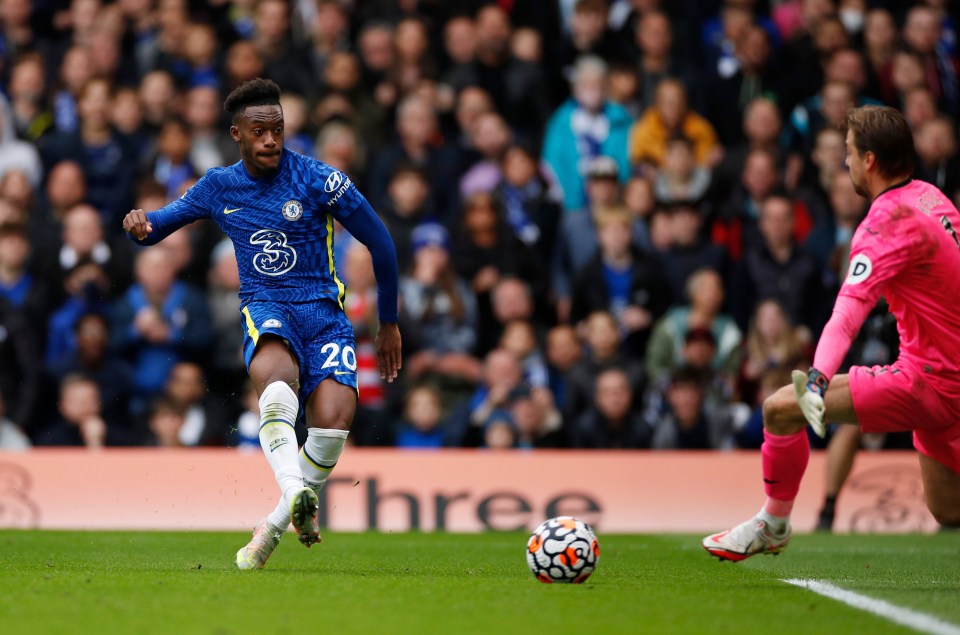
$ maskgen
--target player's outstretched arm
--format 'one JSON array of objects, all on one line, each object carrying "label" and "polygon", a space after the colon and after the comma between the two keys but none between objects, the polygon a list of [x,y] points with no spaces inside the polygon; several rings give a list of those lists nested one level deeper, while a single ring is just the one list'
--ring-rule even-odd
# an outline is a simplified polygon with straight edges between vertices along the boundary
[{"label": "player's outstretched arm", "polygon": [[126,234],[130,236],[139,242],[143,242],[153,230],[152,224],[148,219],[146,213],[141,209],[131,210],[123,219],[123,228]]},{"label": "player's outstretched arm", "polygon": [[206,202],[207,177],[204,177],[181,197],[158,210],[149,212],[139,209],[132,210],[123,218],[123,228],[129,238],[139,244],[144,246],[156,244],[167,236],[188,224],[203,218],[209,218]]}]

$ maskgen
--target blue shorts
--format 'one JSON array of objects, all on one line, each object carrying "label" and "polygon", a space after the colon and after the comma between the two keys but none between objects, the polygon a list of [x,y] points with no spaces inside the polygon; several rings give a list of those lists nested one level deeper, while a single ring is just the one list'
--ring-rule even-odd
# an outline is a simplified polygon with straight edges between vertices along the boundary
[{"label": "blue shorts", "polygon": [[243,356],[248,370],[260,338],[268,334],[281,338],[286,344],[299,363],[300,397],[304,402],[322,381],[329,378],[357,390],[357,361],[353,328],[343,311],[332,301],[290,304],[262,301],[252,301],[241,309],[241,323],[244,330]]}]

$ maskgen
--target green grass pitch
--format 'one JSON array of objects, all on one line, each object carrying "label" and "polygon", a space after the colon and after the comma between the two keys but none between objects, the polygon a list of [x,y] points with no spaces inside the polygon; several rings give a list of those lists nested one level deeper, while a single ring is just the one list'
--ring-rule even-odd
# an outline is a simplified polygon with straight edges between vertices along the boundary
[{"label": "green grass pitch", "polygon": [[601,555],[597,572],[582,586],[540,584],[528,572],[523,555],[527,534],[327,534],[323,543],[307,551],[288,533],[264,571],[237,572],[232,557],[248,536],[240,533],[205,533],[0,531],[0,631],[5,635],[112,633],[286,634],[533,634],[702,633],[759,634],[840,633],[877,635],[915,632],[883,619],[779,581],[786,578],[812,578],[922,612],[960,627],[960,532],[926,536],[798,535],[784,555],[759,557],[739,564],[719,563],[700,549],[698,535],[599,535]]}]

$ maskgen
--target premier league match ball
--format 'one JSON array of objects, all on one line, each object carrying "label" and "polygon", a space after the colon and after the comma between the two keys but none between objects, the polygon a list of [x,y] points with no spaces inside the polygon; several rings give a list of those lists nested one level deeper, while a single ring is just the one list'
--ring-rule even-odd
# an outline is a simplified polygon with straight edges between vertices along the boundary
[{"label": "premier league match ball", "polygon": [[599,545],[593,530],[583,521],[570,516],[561,516],[544,521],[532,534],[527,542],[526,557],[529,568],[537,579],[545,583],[583,583],[593,572],[597,564],[599,556]]}]

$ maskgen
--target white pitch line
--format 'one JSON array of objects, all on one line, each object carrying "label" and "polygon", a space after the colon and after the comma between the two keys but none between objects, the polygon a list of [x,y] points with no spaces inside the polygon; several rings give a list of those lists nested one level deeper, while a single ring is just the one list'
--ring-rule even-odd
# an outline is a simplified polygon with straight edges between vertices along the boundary
[{"label": "white pitch line", "polygon": [[783,582],[804,588],[821,595],[884,618],[903,626],[932,635],[960,635],[960,627],[930,615],[891,604],[885,601],[873,598],[850,591],[822,581],[807,579],[784,579]]}]

